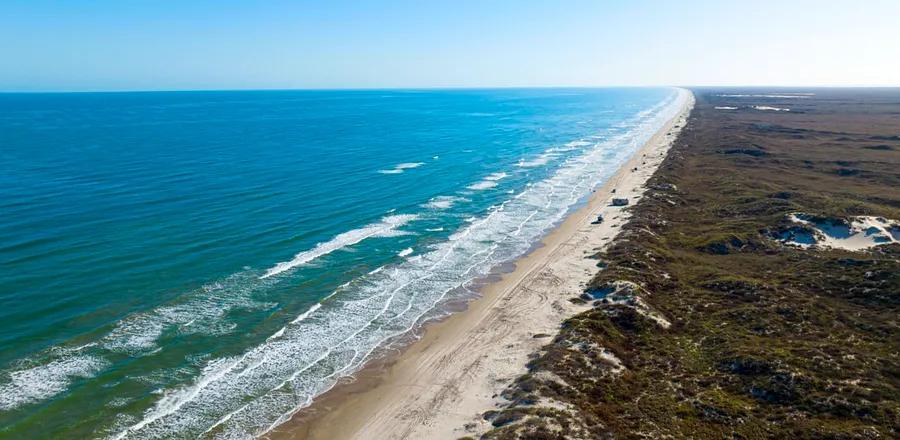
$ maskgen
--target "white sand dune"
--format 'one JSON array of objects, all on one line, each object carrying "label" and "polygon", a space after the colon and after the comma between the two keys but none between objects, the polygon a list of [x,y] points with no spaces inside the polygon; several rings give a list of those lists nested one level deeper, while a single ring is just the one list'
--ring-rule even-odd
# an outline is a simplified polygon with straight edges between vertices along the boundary
[{"label": "white sand dune", "polygon": [[795,212],[787,217],[792,221],[806,226],[814,232],[801,237],[795,232],[782,237],[784,242],[806,248],[815,246],[856,251],[866,250],[876,246],[894,243],[900,243],[900,221],[888,219],[882,217],[866,216],[853,217],[848,220],[832,219],[817,219],[809,215]]}]

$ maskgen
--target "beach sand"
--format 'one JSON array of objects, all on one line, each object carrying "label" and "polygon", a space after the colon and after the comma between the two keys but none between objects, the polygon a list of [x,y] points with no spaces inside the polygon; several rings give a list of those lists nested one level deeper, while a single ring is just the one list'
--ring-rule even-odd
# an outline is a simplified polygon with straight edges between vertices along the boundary
[{"label": "beach sand", "polygon": [[[499,393],[525,371],[530,357],[557,334],[562,322],[588,306],[573,304],[570,299],[581,294],[597,270],[597,260],[590,257],[608,246],[631,216],[626,208],[609,206],[612,198],[628,198],[632,205],[642,196],[646,182],[659,166],[693,106],[693,96],[689,96],[679,114],[668,122],[581,207],[542,240],[542,245],[515,262],[514,270],[485,285],[481,291],[482,296],[470,302],[467,309],[427,326],[423,336],[398,354],[374,362],[355,375],[354,380],[340,384],[266,436],[274,439],[452,439],[487,430],[488,424],[480,415],[504,403]],[[606,220],[598,225],[592,223],[601,213]]]}]

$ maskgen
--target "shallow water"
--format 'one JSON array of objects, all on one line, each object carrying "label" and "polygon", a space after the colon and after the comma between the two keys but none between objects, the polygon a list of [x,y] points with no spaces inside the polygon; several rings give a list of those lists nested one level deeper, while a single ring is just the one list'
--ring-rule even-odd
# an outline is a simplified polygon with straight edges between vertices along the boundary
[{"label": "shallow water", "polygon": [[0,398],[0,437],[182,438],[187,437],[247,438],[265,432],[359,366],[381,345],[440,312],[440,305],[467,294],[473,282],[525,252],[620,166],[676,109],[680,93],[673,89],[505,89],[437,91],[408,90],[41,94],[0,94]]}]

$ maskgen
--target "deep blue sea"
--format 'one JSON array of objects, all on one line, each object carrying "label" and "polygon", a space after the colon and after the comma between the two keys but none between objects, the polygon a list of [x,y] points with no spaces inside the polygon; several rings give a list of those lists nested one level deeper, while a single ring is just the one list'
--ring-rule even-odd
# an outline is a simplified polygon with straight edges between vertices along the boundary
[{"label": "deep blue sea", "polygon": [[676,111],[683,93],[675,89],[581,89],[157,92],[133,93],[0,94],[0,438],[249,438],[270,430],[390,344],[461,299],[471,297],[476,283],[527,251],[614,171]]}]

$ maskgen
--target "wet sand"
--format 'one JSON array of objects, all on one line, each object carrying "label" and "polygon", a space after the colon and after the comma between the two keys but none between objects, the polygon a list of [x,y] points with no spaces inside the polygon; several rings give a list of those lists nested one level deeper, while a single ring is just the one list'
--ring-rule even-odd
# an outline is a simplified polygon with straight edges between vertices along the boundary
[{"label": "wet sand", "polygon": [[[609,206],[612,198],[628,198],[632,205],[643,195],[645,183],[658,167],[690,112],[694,99],[689,95],[678,115],[669,121],[580,208],[543,239],[540,246],[516,262],[513,270],[486,284],[481,290],[482,296],[470,302],[467,309],[427,326],[422,337],[397,354],[384,357],[369,364],[350,381],[345,381],[323,395],[289,421],[268,434],[271,439],[393,439],[456,438],[484,430],[487,425],[480,415],[502,403],[499,393],[517,377],[525,372],[528,359],[557,333],[562,321],[586,308],[569,301],[582,293],[587,283],[597,270],[596,260],[591,257],[612,242],[630,215],[626,208]],[[599,224],[592,223],[601,213],[606,220]]]}]

